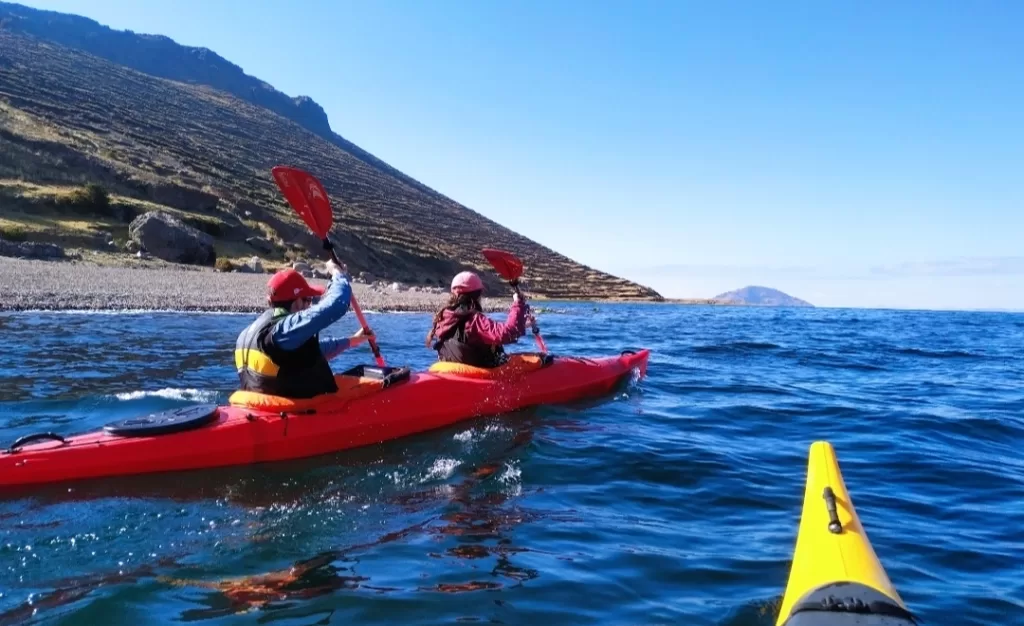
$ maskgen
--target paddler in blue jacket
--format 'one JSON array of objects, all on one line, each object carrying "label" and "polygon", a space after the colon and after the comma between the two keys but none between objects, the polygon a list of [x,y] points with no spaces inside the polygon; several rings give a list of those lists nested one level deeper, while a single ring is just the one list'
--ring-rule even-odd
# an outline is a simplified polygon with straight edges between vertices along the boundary
[{"label": "paddler in blue jacket", "polygon": [[351,293],[351,281],[346,268],[328,260],[327,268],[332,277],[328,289],[311,285],[294,269],[280,270],[268,282],[268,296],[269,308],[238,336],[235,351],[235,362],[241,389],[290,398],[308,398],[338,390],[329,361],[344,351],[365,341],[373,332],[361,330],[347,338],[320,338],[319,333],[345,315],[349,308]]}]

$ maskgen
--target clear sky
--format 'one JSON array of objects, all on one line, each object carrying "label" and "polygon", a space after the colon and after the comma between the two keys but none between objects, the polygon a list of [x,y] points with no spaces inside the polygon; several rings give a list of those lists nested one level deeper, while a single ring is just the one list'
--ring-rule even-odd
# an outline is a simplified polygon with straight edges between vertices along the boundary
[{"label": "clear sky", "polygon": [[822,306],[946,308],[1024,308],[1024,1],[731,2],[578,0],[549,2],[234,0],[29,0],[26,5],[85,15],[114,28],[164,34],[186,45],[206,46],[289,95],[310,95],[325,108],[334,130],[396,167],[460,202],[581,262],[648,284],[669,297],[707,297],[752,283],[774,287]]}]

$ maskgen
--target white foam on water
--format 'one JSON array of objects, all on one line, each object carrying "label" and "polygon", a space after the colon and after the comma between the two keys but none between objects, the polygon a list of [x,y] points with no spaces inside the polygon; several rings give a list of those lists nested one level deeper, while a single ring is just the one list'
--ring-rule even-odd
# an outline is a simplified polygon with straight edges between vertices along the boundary
[{"label": "white foam on water", "polygon": [[407,471],[403,470],[397,470],[393,472],[388,472],[384,474],[384,475],[391,480],[394,485],[399,486],[404,486],[408,483],[407,478]]},{"label": "white foam on water", "polygon": [[475,440],[475,435],[474,430],[470,429],[465,431],[458,433],[453,436],[453,439],[460,442],[471,442]]},{"label": "white foam on water", "polygon": [[499,475],[498,480],[505,484],[519,484],[521,477],[521,470],[516,464],[510,463],[506,463],[501,474]]},{"label": "white foam on water", "polygon": [[420,482],[427,482],[431,480],[442,480],[451,477],[455,470],[462,463],[456,460],[442,457],[435,460],[435,461],[424,477]]},{"label": "white foam on water", "polygon": [[197,402],[216,402],[218,394],[216,391],[194,389],[188,388],[183,389],[173,388],[166,388],[158,390],[143,390],[114,394],[118,400],[127,401],[140,399],[150,397],[157,397],[167,399]]},{"label": "white foam on water", "polygon": [[502,492],[509,496],[518,496],[522,495],[521,471],[517,464],[513,463],[505,463],[502,473],[498,477],[499,482],[503,484]]},{"label": "white foam on water", "polygon": [[506,426],[499,424],[491,423],[482,427],[478,425],[453,435],[453,440],[466,444],[476,444],[495,434],[505,434],[511,432],[511,429]]},{"label": "white foam on water", "polygon": [[484,430],[484,434],[503,433],[508,433],[512,430],[508,427],[500,424],[496,424],[492,423],[487,425]]}]

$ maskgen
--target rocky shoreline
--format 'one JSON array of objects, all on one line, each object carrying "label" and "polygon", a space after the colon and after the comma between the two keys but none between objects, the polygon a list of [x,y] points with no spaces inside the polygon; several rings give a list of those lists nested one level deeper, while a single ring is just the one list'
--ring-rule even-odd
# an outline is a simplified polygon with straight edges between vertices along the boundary
[{"label": "rocky shoreline", "polygon": [[[265,297],[268,274],[214,271],[210,269],[155,262],[129,267],[122,264],[105,264],[101,261],[48,261],[0,257],[0,280],[4,293],[0,300],[0,311],[63,310],[135,310],[251,313],[263,310],[266,306]],[[434,312],[448,299],[446,294],[396,289],[356,282],[353,289],[363,311],[390,312]],[[505,310],[509,304],[508,297],[485,299],[485,307],[491,311]],[[310,283],[327,284],[324,280],[314,279]]]}]

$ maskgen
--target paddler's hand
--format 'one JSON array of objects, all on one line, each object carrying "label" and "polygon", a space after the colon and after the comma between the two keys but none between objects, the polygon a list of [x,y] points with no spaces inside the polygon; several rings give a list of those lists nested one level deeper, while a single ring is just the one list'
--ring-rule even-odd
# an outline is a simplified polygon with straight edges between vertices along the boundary
[{"label": "paddler's hand", "polygon": [[359,345],[369,339],[369,337],[373,336],[373,331],[370,329],[360,329],[354,334],[350,337],[350,345],[355,346]]},{"label": "paddler's hand", "polygon": [[327,271],[331,274],[332,278],[335,278],[340,276],[344,276],[348,274],[348,267],[343,263],[339,264],[334,262],[333,260],[328,260],[325,265]]}]

